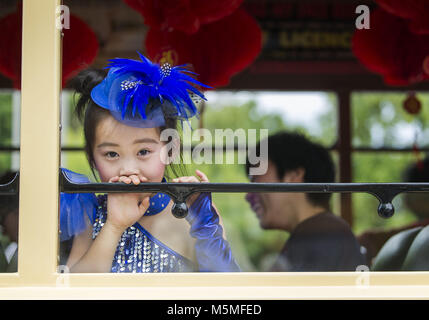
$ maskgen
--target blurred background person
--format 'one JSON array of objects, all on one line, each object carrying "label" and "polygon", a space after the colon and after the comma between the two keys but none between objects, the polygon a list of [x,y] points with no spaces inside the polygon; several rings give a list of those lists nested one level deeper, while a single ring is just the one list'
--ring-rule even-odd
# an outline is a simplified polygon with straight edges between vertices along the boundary
[{"label": "blurred background person", "polygon": [[[392,228],[387,230],[379,229],[371,229],[364,232],[358,236],[358,240],[366,249],[367,262],[370,266],[374,258],[386,242],[393,236],[403,231],[422,226],[425,226],[429,224],[429,198],[427,193],[405,193],[403,198],[406,206],[416,217],[417,221],[407,225],[397,228]],[[413,162],[403,173],[403,182],[411,182],[416,183],[429,182],[429,156],[426,156],[424,160],[420,162]]]},{"label": "blurred background person", "polygon": [[[19,194],[13,195],[0,195],[0,219],[1,233],[6,239],[7,246],[0,245],[3,248],[0,248],[0,272],[17,272],[18,237],[18,218]],[[0,184],[7,184],[12,181],[16,174],[16,172],[8,171],[0,177]]]},{"label": "blurred background person", "polygon": [[[341,218],[332,213],[330,206],[331,193],[277,193],[247,193],[246,198],[259,220],[261,228],[266,230],[275,229],[291,233],[270,271],[355,271],[357,266],[365,264],[365,258],[361,253],[361,248],[347,223]],[[252,182],[263,183],[335,183],[335,167],[329,152],[319,144],[314,143],[297,133],[281,132],[268,137],[268,171],[262,175],[248,176]],[[249,173],[250,164],[248,162],[247,171]]]}]

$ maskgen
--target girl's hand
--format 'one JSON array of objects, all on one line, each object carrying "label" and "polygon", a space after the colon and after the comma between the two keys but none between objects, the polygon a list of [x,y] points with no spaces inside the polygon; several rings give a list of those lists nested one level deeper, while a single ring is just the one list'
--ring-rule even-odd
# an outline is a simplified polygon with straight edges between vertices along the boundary
[{"label": "girl's hand", "polygon": [[[122,232],[127,228],[140,220],[149,206],[149,200],[152,195],[151,193],[109,193],[107,200],[107,210],[108,214],[106,223],[108,224],[116,230]],[[121,182],[129,184],[132,183],[137,185],[143,182],[148,182],[147,178],[141,175],[131,175],[129,176],[118,176],[112,177],[109,181],[109,183]]]},{"label": "girl's hand", "polygon": [[[201,182],[205,183],[209,182],[208,178],[207,177],[202,171],[198,170],[195,170],[196,174],[198,178],[194,176],[188,176],[176,178],[172,180],[172,182],[185,183],[197,183]],[[193,193],[187,200],[187,203],[188,209],[192,204],[198,197],[200,193]]]}]

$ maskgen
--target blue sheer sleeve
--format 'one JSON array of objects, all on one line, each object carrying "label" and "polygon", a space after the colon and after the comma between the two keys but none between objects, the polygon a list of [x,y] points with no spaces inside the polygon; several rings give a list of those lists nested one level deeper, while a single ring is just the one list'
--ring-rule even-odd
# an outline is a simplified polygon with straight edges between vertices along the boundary
[{"label": "blue sheer sleeve", "polygon": [[[60,241],[65,241],[82,232],[88,227],[88,221],[93,225],[94,217],[98,204],[97,199],[95,195],[91,193],[60,193]],[[69,180],[75,183],[90,183],[89,179],[85,176],[71,171],[67,169],[61,168]]]},{"label": "blue sheer sleeve", "polygon": [[219,217],[212,205],[211,193],[201,193],[191,206],[188,213],[186,220],[190,223],[191,227],[190,233],[192,237],[196,239],[196,243],[195,248],[199,271],[205,272],[209,271],[216,272],[234,272],[241,271],[232,254],[229,243],[223,237],[223,229],[219,222]]}]

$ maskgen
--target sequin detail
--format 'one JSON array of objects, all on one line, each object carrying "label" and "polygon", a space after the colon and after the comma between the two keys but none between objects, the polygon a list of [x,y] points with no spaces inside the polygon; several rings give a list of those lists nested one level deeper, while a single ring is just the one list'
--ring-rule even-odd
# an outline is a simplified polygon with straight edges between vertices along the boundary
[{"label": "sequin detail", "polygon": [[[122,235],[119,242],[113,259],[111,272],[117,273],[130,272],[128,273],[171,272],[190,272],[194,269],[191,261],[182,256],[155,239],[151,234],[138,224],[136,224],[126,229]],[[107,218],[107,195],[98,195],[98,203],[99,203],[94,221],[93,228],[92,238],[95,239],[101,230]]]}]

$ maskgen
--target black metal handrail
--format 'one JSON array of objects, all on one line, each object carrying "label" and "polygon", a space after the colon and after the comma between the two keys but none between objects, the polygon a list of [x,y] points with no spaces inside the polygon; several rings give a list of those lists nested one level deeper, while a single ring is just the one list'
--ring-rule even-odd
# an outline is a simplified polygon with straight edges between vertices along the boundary
[{"label": "black metal handrail", "polygon": [[[429,192],[429,183],[142,183],[138,185],[121,183],[74,183],[70,181],[64,172],[60,170],[60,192],[71,193],[125,193],[123,192],[135,193],[162,192],[170,196],[174,200],[173,213],[176,217],[183,218],[187,213],[186,199],[194,193],[207,192],[223,193],[272,192],[295,192],[318,193],[367,193],[373,195],[379,200],[378,213],[382,218],[390,218],[394,213],[394,207],[392,203],[393,199],[400,193],[413,192]],[[4,185],[0,185],[0,195],[8,195],[18,193],[19,187],[19,175],[18,173],[10,183]]]},{"label": "black metal handrail", "polygon": [[62,172],[60,175],[60,188],[62,192],[73,193],[92,192],[90,193],[149,192],[162,192],[169,195],[174,200],[173,214],[177,217],[181,217],[186,216],[187,212],[186,199],[194,193],[207,192],[215,192],[220,193],[224,192],[233,193],[262,192],[300,192],[323,193],[344,193],[359,192],[373,194],[379,201],[378,213],[381,217],[386,218],[391,217],[394,213],[394,207],[392,203],[394,197],[401,193],[408,192],[429,192],[429,183],[143,183],[136,185],[121,183],[96,183],[76,184],[67,179],[66,175]]}]

